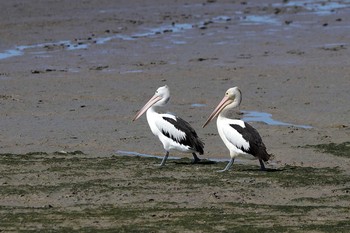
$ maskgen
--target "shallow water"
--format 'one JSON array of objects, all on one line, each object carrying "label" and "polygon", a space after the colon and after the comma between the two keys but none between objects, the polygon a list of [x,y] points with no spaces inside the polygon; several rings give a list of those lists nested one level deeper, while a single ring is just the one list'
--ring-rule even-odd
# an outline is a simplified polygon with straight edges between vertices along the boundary
[{"label": "shallow water", "polygon": [[[261,15],[249,14],[235,11],[237,12],[232,12],[232,15],[220,15],[196,22],[188,23],[178,23],[161,25],[161,26],[140,29],[140,32],[133,33],[129,35],[125,34],[113,34],[108,36],[93,38],[88,40],[74,41],[68,40],[46,43],[41,43],[30,45],[24,45],[16,46],[12,49],[8,49],[0,53],[0,60],[23,55],[30,50],[31,54],[35,50],[34,52],[48,53],[52,51],[65,50],[69,50],[88,49],[93,44],[101,45],[116,39],[128,41],[136,40],[141,38],[158,36],[158,35],[171,33],[173,38],[167,38],[172,44],[180,46],[187,43],[183,34],[180,38],[176,37],[179,33],[204,27],[205,29],[208,24],[218,23],[223,24],[228,23],[234,20],[237,21],[234,25],[243,25],[250,26],[262,24],[270,25],[269,34],[278,33],[279,29],[284,31],[285,27],[279,27],[284,24],[278,16],[274,15]],[[334,12],[335,10],[349,7],[348,2],[342,3],[337,2],[321,1],[316,2],[314,1],[304,0],[302,1],[289,1],[285,3],[276,3],[272,5],[275,7],[289,7],[298,6],[308,10],[312,13],[316,13],[320,16]],[[216,42],[216,44],[225,44],[225,42]]]},{"label": "shallow water", "polygon": [[192,106],[190,107],[204,107],[207,105],[205,104],[194,103],[190,105]]},{"label": "shallow water", "polygon": [[71,42],[73,41],[66,40],[65,41],[61,41],[48,43],[42,43],[30,45],[23,45],[17,46],[13,49],[10,49],[0,53],[0,60],[9,58],[17,56],[21,56],[25,54],[26,50],[35,50],[30,53],[35,54],[46,54],[48,49],[51,51],[57,51],[61,49],[72,50],[83,49],[87,49],[89,45],[80,42],[76,43]]},{"label": "shallow water", "polygon": [[306,125],[298,125],[290,123],[279,121],[272,119],[272,114],[263,112],[253,111],[242,111],[242,113],[244,113],[242,120],[244,121],[251,122],[261,122],[265,123],[269,125],[284,126],[291,126],[299,128],[310,129],[312,128],[312,126]]},{"label": "shallow water", "polygon": [[120,74],[137,73],[141,73],[145,71],[141,70],[127,70],[125,71],[121,71]]},{"label": "shallow water", "polygon": [[241,18],[241,25],[256,25],[265,24],[276,25],[280,25],[283,23],[276,18],[271,16],[261,15],[248,15]]},{"label": "shallow water", "polygon": [[24,55],[23,54],[20,50],[16,49],[10,49],[5,51],[1,53],[0,54],[0,59],[4,59],[16,56]]},{"label": "shallow water", "polygon": [[[55,42],[45,43],[41,43],[30,45],[23,45],[17,46],[12,49],[5,50],[4,52],[0,52],[0,59],[5,59],[10,58],[16,56],[20,56],[24,55],[26,51],[31,50],[40,50],[35,52],[47,53],[52,51],[56,51],[60,49],[70,50],[87,49],[93,44],[101,45],[117,39],[121,40],[130,41],[136,40],[142,38],[158,36],[158,35],[171,33],[175,38],[170,40],[173,44],[178,45],[182,45],[187,43],[183,36],[180,38],[176,38],[177,33],[183,32],[189,30],[200,28],[209,22],[214,23],[226,23],[231,21],[231,17],[223,15],[219,15],[207,20],[191,23],[174,24],[166,25],[162,25],[158,27],[145,28],[140,32],[134,33],[130,35],[122,34],[115,34],[108,36],[104,37],[100,37],[94,38],[90,40],[83,40],[74,42],[70,40],[59,41]],[[261,22],[259,23],[273,22],[273,19],[268,19],[268,17],[258,16],[247,16],[247,18],[242,21],[246,23],[250,21],[254,23]]]},{"label": "shallow water", "polygon": [[[58,48],[50,51],[56,51],[60,48],[61,49],[72,50],[85,49],[89,48],[91,44],[104,44],[112,40],[117,39],[129,41],[135,40],[139,38],[155,36],[159,34],[166,33],[177,33],[181,31],[190,29],[193,27],[192,24],[175,24],[173,25],[165,25],[158,27],[146,29],[144,32],[136,33],[130,35],[120,34],[110,35],[112,36],[94,38],[93,40],[89,41],[85,41],[73,42],[69,40],[47,43],[42,43],[30,45],[24,45],[16,46],[15,48],[6,50],[4,52],[0,52],[0,59],[5,59],[10,58],[16,56],[20,56],[24,55],[27,50],[34,49],[39,49],[41,50],[34,53],[47,53],[46,49],[49,48],[51,49],[56,47]],[[177,43],[176,44],[182,44],[186,42],[182,41]]]},{"label": "shallow water", "polygon": [[278,7],[284,7],[282,6],[289,7],[296,7],[296,6],[305,8],[313,13],[320,15],[327,15],[333,13],[335,10],[349,7],[350,6],[346,3],[349,3],[349,1],[345,1],[345,3],[336,2],[328,1],[322,1],[302,0],[297,0],[293,1],[289,1],[285,3],[279,3],[273,4],[273,6]]}]

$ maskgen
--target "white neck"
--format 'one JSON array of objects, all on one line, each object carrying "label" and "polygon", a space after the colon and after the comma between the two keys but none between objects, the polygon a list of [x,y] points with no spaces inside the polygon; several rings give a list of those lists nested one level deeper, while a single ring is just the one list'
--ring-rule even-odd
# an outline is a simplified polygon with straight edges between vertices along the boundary
[{"label": "white neck", "polygon": [[220,112],[219,117],[225,117],[225,119],[229,111],[239,106],[241,101],[241,98],[236,98],[232,103],[228,105]]}]

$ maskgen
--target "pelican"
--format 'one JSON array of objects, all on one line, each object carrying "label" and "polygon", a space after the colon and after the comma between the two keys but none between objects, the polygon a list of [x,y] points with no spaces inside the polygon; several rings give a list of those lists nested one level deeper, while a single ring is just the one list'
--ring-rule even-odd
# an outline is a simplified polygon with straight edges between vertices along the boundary
[{"label": "pelican", "polygon": [[137,120],[142,114],[146,112],[147,121],[152,132],[162,143],[166,153],[160,165],[160,166],[164,166],[167,159],[169,155],[169,150],[176,150],[188,153],[192,153],[194,160],[194,164],[200,161],[196,154],[196,152],[203,154],[204,143],[199,138],[195,130],[191,127],[189,123],[182,119],[169,113],[161,114],[156,112],[156,108],[166,105],[170,98],[170,93],[169,89],[167,85],[157,88],[154,95],[137,113],[133,119],[133,121]]},{"label": "pelican", "polygon": [[225,169],[218,171],[223,172],[229,170],[232,166],[236,157],[240,155],[246,156],[259,159],[261,170],[265,170],[264,162],[268,161],[271,155],[267,153],[266,148],[257,130],[247,123],[241,120],[227,118],[227,114],[229,110],[239,106],[242,99],[242,95],[240,90],[238,87],[234,87],[227,90],[222,100],[221,101],[211,114],[208,119],[203,126],[203,128],[213,119],[218,115],[217,122],[217,126],[218,132],[222,140],[228,149],[230,153],[231,158]]}]

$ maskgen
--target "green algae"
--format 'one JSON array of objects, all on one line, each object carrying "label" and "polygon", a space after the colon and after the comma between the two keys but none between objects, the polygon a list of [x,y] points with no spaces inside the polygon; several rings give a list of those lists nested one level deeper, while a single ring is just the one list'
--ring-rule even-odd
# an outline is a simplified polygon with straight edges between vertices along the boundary
[{"label": "green algae", "polygon": [[350,158],[350,142],[345,142],[337,144],[335,143],[322,144],[312,145],[308,145],[305,147],[314,148],[324,153],[328,153],[333,155],[338,156],[349,158]]},{"label": "green algae", "polygon": [[[261,172],[258,166],[236,164],[229,172],[217,173],[226,163],[191,164],[191,160],[169,161],[165,167],[158,168],[159,160],[152,158],[109,156],[111,157],[87,157],[82,154],[68,155],[32,153],[23,155],[0,155],[0,199],[9,201],[0,204],[0,231],[35,232],[184,232],[304,232],[312,231],[323,232],[344,232],[349,227],[348,220],[349,205],[340,205],[335,203],[349,203],[349,176],[338,168],[320,168],[288,166]],[[254,195],[259,195],[261,191],[272,191],[271,197],[266,195],[268,199],[280,196],[272,190],[277,187],[293,193],[295,189],[302,190],[319,190],[331,188],[336,194],[310,197],[302,195],[298,197],[289,196],[285,202],[276,201],[266,204]],[[317,216],[326,216],[324,221],[316,221]],[[36,200],[46,200],[37,205]]]}]

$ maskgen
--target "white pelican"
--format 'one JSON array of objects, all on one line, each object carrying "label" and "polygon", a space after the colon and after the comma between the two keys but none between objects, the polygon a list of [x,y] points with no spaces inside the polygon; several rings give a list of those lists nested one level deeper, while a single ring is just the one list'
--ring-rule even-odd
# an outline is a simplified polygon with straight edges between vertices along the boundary
[{"label": "white pelican", "polygon": [[160,107],[166,105],[170,98],[170,93],[169,89],[167,85],[166,85],[157,89],[154,96],[140,109],[133,119],[133,121],[137,120],[144,112],[146,112],[147,120],[150,128],[153,134],[159,138],[162,143],[166,153],[160,165],[160,167],[164,165],[169,155],[169,150],[179,150],[177,151],[192,153],[194,160],[194,164],[200,161],[195,152],[198,152],[199,154],[203,154],[204,143],[198,138],[197,134],[193,128],[184,120],[178,117],[168,113],[162,114],[156,112],[156,107]]},{"label": "white pelican", "polygon": [[266,148],[257,130],[247,123],[241,120],[231,119],[226,117],[229,110],[236,107],[240,105],[242,99],[242,95],[240,90],[238,87],[234,87],[227,90],[224,97],[215,109],[211,114],[208,119],[203,126],[203,128],[214,118],[218,115],[217,122],[217,126],[219,134],[222,140],[230,152],[231,159],[225,168],[225,169],[218,171],[223,172],[229,170],[233,164],[236,157],[240,155],[248,155],[248,157],[255,158],[259,159],[261,170],[265,170],[264,161],[268,161],[270,158],[270,154],[267,153]]}]

